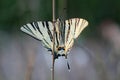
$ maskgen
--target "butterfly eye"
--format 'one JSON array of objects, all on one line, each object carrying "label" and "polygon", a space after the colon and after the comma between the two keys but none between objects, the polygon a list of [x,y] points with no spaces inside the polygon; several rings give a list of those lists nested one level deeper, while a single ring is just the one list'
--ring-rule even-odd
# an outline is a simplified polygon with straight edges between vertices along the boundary
[{"label": "butterfly eye", "polygon": [[52,52],[52,50],[50,49],[47,50]]},{"label": "butterfly eye", "polygon": [[57,57],[58,55],[58,57],[62,55],[58,54]]},{"label": "butterfly eye", "polygon": [[65,50],[65,48],[63,47],[58,47],[58,51],[61,50]]}]

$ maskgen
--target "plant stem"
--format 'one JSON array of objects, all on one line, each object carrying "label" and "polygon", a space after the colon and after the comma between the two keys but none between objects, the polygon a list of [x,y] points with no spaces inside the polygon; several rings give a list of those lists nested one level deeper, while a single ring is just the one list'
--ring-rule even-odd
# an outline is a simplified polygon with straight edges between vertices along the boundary
[{"label": "plant stem", "polygon": [[[51,75],[51,80],[54,80],[54,68],[55,60],[53,59],[54,57],[52,59],[52,64]],[[53,56],[53,55],[52,54],[52,56]]]},{"label": "plant stem", "polygon": [[55,22],[55,0],[52,0],[52,14],[53,22]]},{"label": "plant stem", "polygon": [[54,56],[55,46],[55,0],[52,0],[52,11],[53,23],[53,27],[54,25],[53,30],[53,44],[52,57],[52,63],[51,76],[51,80],[54,80],[54,68],[55,60]]}]

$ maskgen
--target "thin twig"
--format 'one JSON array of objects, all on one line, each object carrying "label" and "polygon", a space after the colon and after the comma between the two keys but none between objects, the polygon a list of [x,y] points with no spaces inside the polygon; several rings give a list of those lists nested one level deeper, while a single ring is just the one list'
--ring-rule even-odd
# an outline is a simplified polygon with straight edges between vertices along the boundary
[{"label": "thin twig", "polygon": [[55,0],[52,0],[52,12],[53,22],[55,22]]},{"label": "thin twig", "polygon": [[55,62],[54,55],[51,56],[53,56],[52,59],[52,64],[51,75],[51,80],[54,80],[54,66]]},{"label": "thin twig", "polygon": [[54,56],[55,46],[55,0],[52,0],[52,11],[53,23],[54,28],[53,31],[53,44],[52,57],[52,62],[51,75],[51,80],[54,80],[54,68],[55,60]]}]

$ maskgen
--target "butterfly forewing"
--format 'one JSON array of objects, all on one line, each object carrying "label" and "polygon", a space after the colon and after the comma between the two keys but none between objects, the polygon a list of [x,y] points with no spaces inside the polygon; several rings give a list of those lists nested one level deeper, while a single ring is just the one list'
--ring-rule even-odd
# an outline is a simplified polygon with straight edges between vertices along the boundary
[{"label": "butterfly forewing", "polygon": [[67,20],[65,22],[65,39],[64,44],[65,42],[64,46],[65,44],[65,51],[67,55],[67,51],[69,51],[69,49],[73,46],[74,42],[74,39],[77,38],[82,31],[88,24],[89,23],[85,20],[80,18],[75,18]]},{"label": "butterfly forewing", "polygon": [[85,27],[87,27],[88,23],[85,19],[78,19],[77,17],[75,25],[76,27],[75,31],[74,34],[75,32],[74,38],[77,38],[81,32],[82,32]]},{"label": "butterfly forewing", "polygon": [[26,33],[35,38],[43,42],[44,46],[49,49],[51,49],[53,44],[52,42],[53,32],[53,26],[52,22],[48,21],[48,22],[43,21],[45,22],[40,21],[38,22],[29,23],[21,27],[21,30]]}]

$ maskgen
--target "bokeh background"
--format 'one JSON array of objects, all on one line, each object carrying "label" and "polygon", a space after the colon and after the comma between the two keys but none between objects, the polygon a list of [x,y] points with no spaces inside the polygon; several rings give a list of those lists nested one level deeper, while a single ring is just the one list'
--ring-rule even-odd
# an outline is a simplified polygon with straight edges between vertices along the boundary
[{"label": "bokeh background", "polygon": [[[76,41],[75,39],[75,44],[72,49],[69,55],[68,56],[68,61],[70,65],[71,69],[70,73],[67,68],[66,60],[65,59],[61,57],[57,60],[56,59],[55,68],[55,80],[120,80],[120,0],[56,0],[56,17],[58,18],[67,19],[76,17],[81,18],[88,20],[89,24],[89,25],[82,33]],[[51,21],[52,19],[52,4],[51,0],[0,0],[0,80],[50,80],[51,72],[50,73],[51,65],[51,56],[47,50],[42,46],[41,42],[38,41],[24,34],[20,31],[20,26],[27,23],[35,21]]]}]

